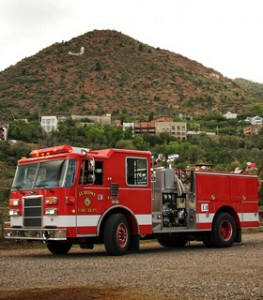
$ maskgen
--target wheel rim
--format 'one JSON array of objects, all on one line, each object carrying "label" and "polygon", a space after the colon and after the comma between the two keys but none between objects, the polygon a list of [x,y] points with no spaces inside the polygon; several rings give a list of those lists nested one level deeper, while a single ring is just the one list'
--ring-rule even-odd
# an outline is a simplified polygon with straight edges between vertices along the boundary
[{"label": "wheel rim", "polygon": [[221,236],[224,241],[227,241],[231,238],[232,234],[232,226],[230,222],[226,221],[224,221],[221,226]]},{"label": "wheel rim", "polygon": [[117,238],[118,244],[121,248],[125,247],[126,243],[127,245],[128,237],[128,230],[125,224],[121,223],[121,225],[120,223],[117,229]]}]

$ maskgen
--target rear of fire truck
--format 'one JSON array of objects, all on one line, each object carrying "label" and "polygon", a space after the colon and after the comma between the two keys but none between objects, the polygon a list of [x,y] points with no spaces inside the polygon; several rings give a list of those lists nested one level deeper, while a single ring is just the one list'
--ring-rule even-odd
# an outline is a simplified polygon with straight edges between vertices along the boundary
[{"label": "rear of fire truck", "polygon": [[181,247],[194,240],[203,242],[205,246],[212,247],[228,247],[237,242],[241,242],[242,232],[243,228],[259,227],[258,196],[258,179],[256,175],[242,174],[237,174],[229,172],[218,172],[211,170],[197,170],[193,169],[183,170],[175,170],[170,167],[168,168],[157,168],[155,171],[155,177],[153,209],[153,229],[160,244],[166,247]]}]

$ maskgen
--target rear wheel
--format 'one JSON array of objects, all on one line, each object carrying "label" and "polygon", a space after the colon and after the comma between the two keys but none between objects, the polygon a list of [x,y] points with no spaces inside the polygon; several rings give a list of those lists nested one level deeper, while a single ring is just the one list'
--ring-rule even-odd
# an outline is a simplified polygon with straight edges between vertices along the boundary
[{"label": "rear wheel", "polygon": [[48,250],[52,253],[58,255],[67,254],[71,248],[72,247],[72,243],[68,242],[62,242],[50,241],[46,243]]},{"label": "rear wheel", "polygon": [[211,234],[210,241],[213,246],[221,248],[224,247],[228,247],[232,245],[236,239],[236,237],[237,231],[235,222],[233,218],[230,214],[226,213],[219,213],[216,217],[215,222],[214,220],[213,228]]},{"label": "rear wheel", "polygon": [[114,214],[110,216],[107,220],[105,224],[104,231],[104,245],[106,250],[108,254],[116,256],[121,255],[123,255],[127,253],[129,249],[131,241],[130,228],[127,218],[123,215],[118,213],[119,214]]}]

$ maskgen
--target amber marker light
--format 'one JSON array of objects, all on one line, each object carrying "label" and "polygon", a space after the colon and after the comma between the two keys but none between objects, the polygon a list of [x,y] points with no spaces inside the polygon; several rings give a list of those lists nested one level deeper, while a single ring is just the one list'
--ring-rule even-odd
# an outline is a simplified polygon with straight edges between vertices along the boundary
[{"label": "amber marker light", "polygon": [[54,205],[58,203],[58,201],[57,197],[46,197],[45,200],[46,205]]},{"label": "amber marker light", "polygon": [[10,199],[9,202],[9,206],[16,206],[16,207],[20,205],[20,200],[18,199]]}]

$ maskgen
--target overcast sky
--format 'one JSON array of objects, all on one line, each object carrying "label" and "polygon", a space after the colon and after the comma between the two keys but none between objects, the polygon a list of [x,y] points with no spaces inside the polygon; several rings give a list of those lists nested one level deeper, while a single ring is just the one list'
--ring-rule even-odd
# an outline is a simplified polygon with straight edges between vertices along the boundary
[{"label": "overcast sky", "polygon": [[66,41],[95,29],[114,29],[151,46],[172,51],[202,63],[205,67],[210,67],[230,78],[235,78],[239,77],[251,80],[256,82],[263,83],[263,0],[257,0],[0,0],[0,71],[16,63],[26,57],[33,55],[56,42]]}]

